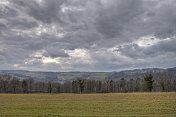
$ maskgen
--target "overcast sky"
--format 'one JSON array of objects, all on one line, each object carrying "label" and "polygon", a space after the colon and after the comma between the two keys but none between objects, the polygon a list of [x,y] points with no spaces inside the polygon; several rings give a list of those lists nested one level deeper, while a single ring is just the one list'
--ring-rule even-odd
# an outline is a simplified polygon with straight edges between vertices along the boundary
[{"label": "overcast sky", "polygon": [[0,69],[36,70],[39,71],[118,71],[127,69],[146,68],[157,67],[161,68],[176,67],[176,0],[0,0]]}]

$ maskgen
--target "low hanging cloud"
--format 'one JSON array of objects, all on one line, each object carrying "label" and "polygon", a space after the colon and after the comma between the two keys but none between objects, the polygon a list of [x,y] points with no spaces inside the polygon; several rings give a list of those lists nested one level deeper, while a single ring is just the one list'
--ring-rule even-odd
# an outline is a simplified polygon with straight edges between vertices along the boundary
[{"label": "low hanging cloud", "polygon": [[176,0],[95,0],[27,0],[0,0],[0,63],[1,65],[0,69],[21,69],[25,70],[54,71],[118,71],[122,69],[144,68],[151,67],[160,67],[164,68],[169,67],[174,67],[176,64],[176,50],[175,46],[176,42]]}]

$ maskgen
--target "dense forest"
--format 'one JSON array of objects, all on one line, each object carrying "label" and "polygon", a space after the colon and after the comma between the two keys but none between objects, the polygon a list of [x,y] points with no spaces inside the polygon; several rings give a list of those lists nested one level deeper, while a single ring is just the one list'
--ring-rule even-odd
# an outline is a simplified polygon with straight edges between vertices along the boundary
[{"label": "dense forest", "polygon": [[12,76],[8,75],[0,75],[0,93],[113,93],[120,92],[118,93],[137,92],[145,92],[149,91],[158,92],[175,92],[176,90],[176,80],[174,75],[170,74],[159,74],[154,76],[155,77],[153,80],[153,75],[152,74],[148,74],[141,78],[136,78],[127,80],[124,78],[119,79],[121,80],[116,80],[116,81],[108,79],[104,80],[95,80],[79,78],[75,80],[71,81],[65,81],[64,83],[56,82],[37,82],[32,79],[24,79],[22,80]]}]

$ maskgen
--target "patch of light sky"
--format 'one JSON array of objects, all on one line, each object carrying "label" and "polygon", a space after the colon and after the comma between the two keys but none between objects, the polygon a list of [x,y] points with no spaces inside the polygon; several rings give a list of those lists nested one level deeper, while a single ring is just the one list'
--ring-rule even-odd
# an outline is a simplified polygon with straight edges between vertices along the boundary
[{"label": "patch of light sky", "polygon": [[34,59],[26,60],[25,64],[29,64],[35,62],[35,61],[39,61],[43,63],[43,64],[47,64],[52,63],[59,64],[60,62],[60,58],[58,57],[56,58],[46,57],[42,55],[44,52],[45,51],[39,51],[35,53],[30,56],[35,57]]},{"label": "patch of light sky", "polygon": [[92,64],[93,62],[93,60],[92,60],[90,55],[88,51],[89,50],[83,49],[76,49],[74,50],[65,50],[65,51],[72,59],[77,58],[78,61],[82,63]]},{"label": "patch of light sky", "polygon": [[149,36],[145,36],[140,38],[136,41],[133,43],[136,43],[138,46],[143,47],[151,46],[156,44],[162,41],[170,40],[170,38],[163,39],[159,39],[154,36],[150,35]]},{"label": "patch of light sky", "polygon": [[47,57],[42,57],[42,61],[44,64],[53,63],[59,64],[60,63],[59,60],[60,62],[59,58],[55,58]]},{"label": "patch of light sky", "polygon": [[65,50],[66,53],[70,55],[69,56],[81,58],[80,57],[82,58],[83,57],[88,57],[88,51],[84,49],[76,49],[74,50]]},{"label": "patch of light sky", "polygon": [[0,0],[0,5],[5,5],[9,4],[9,1],[7,0]]},{"label": "patch of light sky", "polygon": [[[59,28],[53,25],[51,26],[49,25],[45,25],[41,24],[36,28],[34,30],[35,34],[39,36],[43,33],[48,33],[49,34],[56,35],[56,36],[61,38],[64,37],[65,33],[66,32],[60,31],[59,33],[58,29]],[[61,28],[60,30],[62,30]]]}]

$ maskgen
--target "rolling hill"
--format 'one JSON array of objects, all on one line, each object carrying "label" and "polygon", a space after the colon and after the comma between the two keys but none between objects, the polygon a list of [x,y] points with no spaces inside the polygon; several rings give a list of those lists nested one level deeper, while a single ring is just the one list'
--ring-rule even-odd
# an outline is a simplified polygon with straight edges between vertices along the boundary
[{"label": "rolling hill", "polygon": [[147,73],[157,74],[158,73],[163,73],[168,74],[166,73],[171,73],[176,76],[176,67],[172,68],[165,69],[155,68],[141,69],[129,70],[118,72],[48,72],[32,71],[14,70],[0,70],[0,74],[5,74],[20,78],[21,79],[26,79],[31,78],[35,80],[36,81],[48,81],[61,82],[69,80],[71,81],[76,79],[78,78],[82,78],[98,80],[103,80],[108,79],[117,80],[121,78],[129,79],[134,78],[143,78],[143,76]]}]

